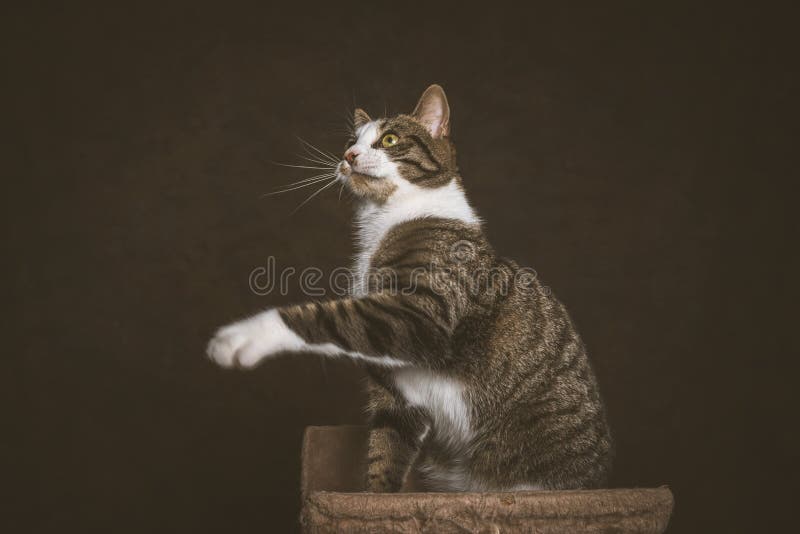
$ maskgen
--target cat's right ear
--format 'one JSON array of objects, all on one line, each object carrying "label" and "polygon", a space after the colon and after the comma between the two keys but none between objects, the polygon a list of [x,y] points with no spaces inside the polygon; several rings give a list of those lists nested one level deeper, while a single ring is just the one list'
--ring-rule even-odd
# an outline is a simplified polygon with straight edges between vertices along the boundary
[{"label": "cat's right ear", "polygon": [[361,108],[356,108],[354,112],[353,122],[354,124],[354,129],[358,129],[364,125],[371,121],[371,119],[367,113]]},{"label": "cat's right ear", "polygon": [[433,84],[426,89],[420,98],[412,116],[425,127],[434,139],[445,137],[449,136],[449,122],[450,112],[448,103],[444,91],[441,86],[437,84]]}]

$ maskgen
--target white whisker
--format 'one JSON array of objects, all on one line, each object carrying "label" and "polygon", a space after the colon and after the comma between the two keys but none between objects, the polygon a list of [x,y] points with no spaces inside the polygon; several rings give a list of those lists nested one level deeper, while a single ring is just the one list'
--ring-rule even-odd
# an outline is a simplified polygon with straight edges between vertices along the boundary
[{"label": "white whisker", "polygon": [[320,155],[324,159],[328,159],[338,164],[338,160],[335,156],[320,149],[310,143],[299,137],[297,138],[307,147],[312,149]]},{"label": "white whisker", "polygon": [[330,182],[319,189],[312,194],[293,210],[292,214],[296,213],[300,208],[320,193],[333,185],[337,182],[337,178],[333,178]]},{"label": "white whisker", "polygon": [[323,165],[332,165],[329,161],[324,161],[320,159],[299,154],[294,154],[298,157],[308,161],[311,162]]},{"label": "white whisker", "polygon": [[297,165],[287,164],[276,162],[272,162],[273,164],[286,167],[295,168],[307,169],[318,170],[332,170],[336,167],[332,166],[327,166],[323,167],[315,166]]},{"label": "white whisker", "polygon": [[[275,191],[263,194],[262,197],[266,197],[286,193],[314,185],[317,185],[318,182],[313,182],[282,190]],[[324,180],[319,180],[322,181]]]},{"label": "white whisker", "polygon": [[[311,157],[318,158],[322,159],[322,156],[321,156],[304,146],[303,148],[306,154],[307,155]],[[334,159],[326,155],[324,160],[322,160],[326,162],[323,164],[333,165],[337,164],[338,160],[337,159],[334,163]]]},{"label": "white whisker", "polygon": [[263,194],[261,197],[265,197],[288,192],[310,186],[314,185],[332,178],[336,179],[336,175],[325,175],[295,186],[286,188]]},{"label": "white whisker", "polygon": [[279,188],[290,187],[299,184],[307,182],[314,181],[320,178],[326,178],[331,177],[337,175],[334,171],[320,174],[307,178],[290,183],[285,184],[278,186]]}]

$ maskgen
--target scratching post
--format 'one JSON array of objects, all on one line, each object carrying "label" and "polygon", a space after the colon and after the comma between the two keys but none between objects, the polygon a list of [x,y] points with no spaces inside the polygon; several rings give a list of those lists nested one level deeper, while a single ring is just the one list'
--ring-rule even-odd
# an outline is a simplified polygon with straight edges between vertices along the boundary
[{"label": "scratching post", "polygon": [[301,524],[305,533],[376,532],[408,533],[527,532],[541,534],[586,532],[591,533],[662,533],[666,528],[673,505],[673,495],[667,487],[627,489],[463,493],[428,493],[414,492],[414,484],[411,480],[401,493],[374,494],[364,492],[367,430],[359,426],[337,426],[333,427],[307,427],[303,441],[301,482],[302,500]]}]

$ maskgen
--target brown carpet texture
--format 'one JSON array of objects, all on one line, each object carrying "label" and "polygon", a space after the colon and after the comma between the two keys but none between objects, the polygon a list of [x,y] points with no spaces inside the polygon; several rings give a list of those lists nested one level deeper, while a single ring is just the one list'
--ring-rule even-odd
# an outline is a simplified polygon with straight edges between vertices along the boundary
[{"label": "brown carpet texture", "polygon": [[667,487],[654,488],[488,493],[424,493],[372,494],[361,492],[364,466],[366,431],[360,426],[307,427],[303,443],[301,480],[303,495],[301,521],[304,533],[347,532],[446,533],[480,532],[591,533],[660,533],[666,529],[673,506],[673,495]]}]

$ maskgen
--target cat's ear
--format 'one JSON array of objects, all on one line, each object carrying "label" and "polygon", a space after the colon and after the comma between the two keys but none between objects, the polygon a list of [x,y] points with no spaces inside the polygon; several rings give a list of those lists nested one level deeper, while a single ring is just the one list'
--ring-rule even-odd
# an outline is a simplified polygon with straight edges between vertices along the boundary
[{"label": "cat's ear", "polygon": [[360,108],[356,108],[354,111],[353,123],[356,130],[362,126],[366,124],[372,120],[369,116],[364,110]]},{"label": "cat's ear", "polygon": [[426,128],[433,138],[439,138],[449,136],[449,123],[450,111],[446,96],[441,86],[434,84],[426,89],[420,98],[412,115],[412,116]]}]

